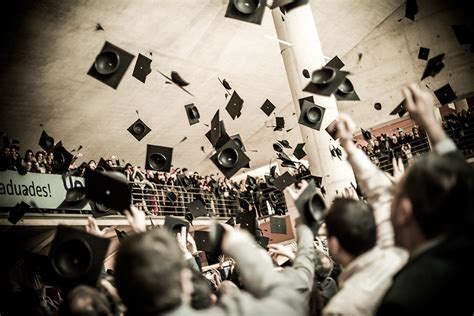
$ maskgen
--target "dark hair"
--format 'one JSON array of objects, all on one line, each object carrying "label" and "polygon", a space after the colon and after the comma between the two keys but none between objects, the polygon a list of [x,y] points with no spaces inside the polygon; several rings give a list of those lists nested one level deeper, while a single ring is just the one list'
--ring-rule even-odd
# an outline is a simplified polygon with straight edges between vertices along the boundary
[{"label": "dark hair", "polygon": [[472,211],[474,207],[473,199],[474,191],[474,171],[466,162],[464,157],[457,152],[442,155],[430,154],[419,159],[411,166],[401,184],[398,197],[406,197],[411,201],[415,218],[423,233],[429,238],[435,237],[442,233],[449,232],[459,229],[472,227],[473,221]]},{"label": "dark hair", "polygon": [[340,198],[336,198],[329,209],[326,219],[327,233],[328,237],[336,237],[343,249],[351,255],[356,257],[369,250],[375,246],[376,242],[376,224],[373,214],[373,210],[371,206],[363,202],[351,199]]},{"label": "dark hair", "polygon": [[169,311],[181,305],[181,273],[185,265],[183,255],[177,244],[176,240],[166,230],[154,229],[128,238],[121,243],[116,257],[115,274],[117,289],[123,302],[127,308],[128,313],[132,315],[154,315]]},{"label": "dark hair", "polygon": [[[95,288],[89,286],[83,285],[79,285],[70,291],[66,298],[63,302],[60,307],[60,315],[83,316],[107,316],[112,315],[112,307],[105,294],[101,293],[100,291]],[[78,301],[86,298],[90,300],[90,305],[85,306]]]},{"label": "dark hair", "polygon": [[194,309],[199,310],[209,308],[212,304],[211,294],[212,294],[211,288],[208,280],[198,271],[191,269],[192,273],[192,277],[193,291],[191,298],[191,305]]}]

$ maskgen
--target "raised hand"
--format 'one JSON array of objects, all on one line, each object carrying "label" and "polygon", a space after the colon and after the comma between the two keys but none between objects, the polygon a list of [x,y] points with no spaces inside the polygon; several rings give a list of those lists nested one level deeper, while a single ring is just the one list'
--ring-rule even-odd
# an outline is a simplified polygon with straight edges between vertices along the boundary
[{"label": "raised hand", "polygon": [[97,223],[95,219],[91,217],[88,217],[88,222],[85,226],[86,231],[90,234],[95,235],[100,237],[104,237],[109,231],[114,229],[116,227],[114,226],[107,227],[101,230],[99,228]]},{"label": "raised hand", "polygon": [[392,182],[394,183],[398,183],[404,175],[405,171],[404,165],[402,159],[400,158],[397,159],[393,158],[392,161],[393,171],[393,175],[387,175]]},{"label": "raised hand", "polygon": [[418,124],[424,128],[431,124],[437,124],[436,119],[434,115],[434,99],[432,95],[428,92],[419,88],[417,84],[413,83],[402,89],[402,93],[405,99],[405,109],[409,112],[411,116]]},{"label": "raised hand", "polygon": [[146,230],[146,219],[145,214],[144,212],[139,210],[132,204],[131,206],[130,204],[130,211],[125,209],[124,213],[129,223],[133,230],[137,233],[145,232]]}]

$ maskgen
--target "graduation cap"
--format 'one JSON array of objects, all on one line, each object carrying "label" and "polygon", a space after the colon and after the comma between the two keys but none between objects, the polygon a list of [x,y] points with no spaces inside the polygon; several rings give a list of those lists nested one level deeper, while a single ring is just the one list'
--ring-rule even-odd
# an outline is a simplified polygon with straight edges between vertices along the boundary
[{"label": "graduation cap", "polygon": [[421,79],[422,80],[430,76],[435,77],[445,66],[445,65],[442,61],[444,57],[444,53],[429,59]]},{"label": "graduation cap", "polygon": [[264,236],[260,236],[256,238],[257,243],[263,248],[263,249],[268,250],[268,246],[270,239],[269,237]]},{"label": "graduation cap", "polygon": [[96,171],[113,171],[113,167],[109,165],[106,161],[106,160],[101,157],[98,164],[97,163]]},{"label": "graduation cap", "polygon": [[246,150],[241,137],[239,134],[234,135],[230,136],[230,139],[233,140],[236,145],[244,152],[246,151]]},{"label": "graduation cap", "polygon": [[277,142],[273,144],[273,148],[275,151],[281,153],[279,152],[283,152],[283,147],[281,143]]},{"label": "graduation cap", "polygon": [[305,100],[306,101],[307,101],[314,104],[315,103],[314,101],[314,97],[312,96],[307,96],[309,97],[305,97],[298,99],[299,104],[300,108],[301,111],[302,108]]},{"label": "graduation cap", "polygon": [[284,139],[280,141],[278,141],[283,147],[288,149],[292,149],[292,148],[288,141]]},{"label": "graduation cap", "polygon": [[235,221],[234,217],[230,217],[225,223],[226,224],[232,226],[232,227],[235,226]]},{"label": "graduation cap", "polygon": [[128,234],[126,232],[122,230],[114,229],[118,239],[120,243],[126,238],[128,237]]},{"label": "graduation cap", "polygon": [[97,56],[95,60],[87,74],[109,86],[116,89],[134,57],[135,56],[118,47],[106,41],[101,51]]},{"label": "graduation cap", "polygon": [[328,134],[335,140],[337,140],[337,123],[338,123],[337,119],[335,119],[328,125],[326,129],[325,129]]},{"label": "graduation cap", "polygon": [[123,173],[115,172],[103,172],[93,171],[89,169],[86,169],[84,177],[85,177],[86,198],[96,202],[117,211],[122,212],[126,209],[129,209],[132,198],[132,189]]},{"label": "graduation cap", "polygon": [[381,103],[377,102],[374,104],[374,109],[377,110],[381,110],[382,108],[382,107]]},{"label": "graduation cap", "polygon": [[429,48],[421,47],[420,46],[418,57],[418,59],[424,60],[428,60],[428,58],[430,50]]},{"label": "graduation cap", "polygon": [[199,122],[200,116],[199,112],[197,108],[194,104],[188,104],[184,106],[187,115],[188,121],[191,126]]},{"label": "graduation cap", "polygon": [[295,148],[293,154],[296,158],[300,160],[301,159],[307,155],[303,148],[305,144],[306,143],[299,143]]},{"label": "graduation cap", "polygon": [[134,70],[132,75],[137,79],[143,83],[145,83],[146,79],[146,78],[151,72],[151,64],[152,60],[145,56],[141,54],[139,54],[135,65]]},{"label": "graduation cap", "polygon": [[325,108],[305,100],[301,109],[301,113],[299,118],[298,123],[316,130],[320,130],[321,125],[324,117]]},{"label": "graduation cap", "polygon": [[286,234],[287,232],[286,221],[285,217],[277,217],[273,216],[271,217],[270,218],[270,229],[272,234]]},{"label": "graduation cap", "polygon": [[73,159],[73,155],[63,147],[62,142],[59,142],[52,150],[53,156],[53,160],[51,166],[54,173],[62,173],[67,172],[71,163]]},{"label": "graduation cap", "polygon": [[246,180],[246,184],[250,189],[254,190],[257,189],[257,182],[255,178],[249,175],[248,174]]},{"label": "graduation cap", "polygon": [[276,125],[274,129],[274,131],[279,131],[283,130],[283,129],[285,126],[285,122],[284,117],[275,117],[276,121]]},{"label": "graduation cap", "polygon": [[252,236],[256,236],[257,226],[258,228],[257,223],[256,212],[254,211],[246,211],[244,212],[238,213],[236,216],[236,223],[240,224],[240,229],[243,229],[248,231]]},{"label": "graduation cap", "polygon": [[361,128],[361,132],[363,137],[366,142],[369,142],[372,138],[372,134],[368,131]]},{"label": "graduation cap", "polygon": [[445,105],[452,102],[457,99],[457,97],[455,93],[449,83],[434,91],[434,93],[441,105]]},{"label": "graduation cap", "polygon": [[169,231],[175,234],[181,231],[182,226],[186,227],[186,230],[188,233],[189,229],[189,222],[180,218],[171,216],[165,216],[164,225],[165,228]]},{"label": "graduation cap", "polygon": [[305,78],[310,79],[310,75],[308,70],[307,69],[303,69],[302,73]]},{"label": "graduation cap", "polygon": [[233,140],[229,140],[222,146],[218,149],[214,155],[209,158],[218,168],[222,172],[226,178],[232,177],[235,173],[248,164],[250,160],[245,154],[242,150]]},{"label": "graduation cap", "polygon": [[141,141],[151,130],[141,119],[137,119],[127,130],[139,141]]},{"label": "graduation cap", "polygon": [[345,78],[345,80],[339,85],[335,94],[337,100],[352,101],[356,101],[360,100],[357,94],[354,89],[354,87],[351,81],[347,78]]},{"label": "graduation cap", "polygon": [[177,201],[178,199],[178,198],[177,194],[173,191],[167,191],[166,196],[166,198],[169,202],[173,203]]},{"label": "graduation cap", "polygon": [[218,141],[222,134],[221,127],[223,127],[223,123],[222,126],[219,119],[219,110],[217,110],[211,121],[211,127],[210,131],[205,135],[215,148]]},{"label": "graduation cap", "polygon": [[274,183],[276,178],[274,175],[264,175],[265,181],[268,187],[273,188],[271,187],[275,187]]},{"label": "graduation cap", "polygon": [[474,39],[474,32],[473,32],[469,29],[467,25],[463,24],[461,25],[451,25],[452,29],[454,32],[458,41],[460,45],[467,44],[472,44]]},{"label": "graduation cap", "polygon": [[165,74],[160,71],[158,71],[161,75],[167,79],[169,83],[172,83],[179,87],[182,90],[188,94],[192,96],[193,96],[191,93],[184,88],[186,86],[190,84],[184,80],[176,71],[172,71],[170,76],[165,75]]},{"label": "graduation cap", "polygon": [[49,136],[43,129],[41,136],[40,137],[39,144],[42,149],[49,153],[54,146],[54,138]]},{"label": "graduation cap", "polygon": [[232,89],[230,85],[226,79],[220,80],[222,79],[218,78],[219,81],[226,90],[230,90]]},{"label": "graduation cap", "polygon": [[260,109],[268,116],[270,116],[272,112],[273,112],[276,107],[274,106],[272,102],[267,99],[266,100],[263,104]]},{"label": "graduation cap", "polygon": [[239,206],[242,210],[246,211],[250,211],[250,204],[246,199],[242,198],[238,198]]},{"label": "graduation cap", "polygon": [[398,113],[399,117],[402,117],[406,112],[407,114],[407,111],[404,106],[405,100],[402,100],[400,104],[390,112],[390,115],[397,115]]},{"label": "graduation cap", "polygon": [[209,252],[214,247],[211,244],[210,236],[210,232],[206,231],[202,231],[196,230],[194,232],[194,239],[196,243],[196,248],[200,251]]},{"label": "graduation cap", "polygon": [[298,198],[295,202],[295,205],[298,210],[301,217],[304,223],[313,229],[313,231],[317,231],[324,219],[324,213],[326,206],[323,198],[317,193],[315,183],[311,181]]},{"label": "graduation cap", "polygon": [[54,272],[58,282],[61,286],[69,289],[78,284],[85,284],[95,286],[102,269],[104,260],[110,243],[109,239],[99,237],[71,227],[60,225],[57,229],[49,254]]},{"label": "graduation cap", "polygon": [[242,108],[243,106],[243,100],[238,94],[235,90],[234,91],[226,107],[226,109],[229,114],[232,118],[234,121],[236,117],[240,117]]},{"label": "graduation cap", "polygon": [[418,8],[417,0],[407,0],[406,4],[405,17],[412,20],[413,21],[415,21],[415,16],[418,12],[419,9]]},{"label": "graduation cap", "polygon": [[84,187],[71,187],[66,190],[66,193],[65,198],[61,204],[56,208],[58,209],[83,209],[84,207],[88,202],[86,198],[86,191]]},{"label": "graduation cap", "polygon": [[277,178],[276,178],[274,182],[275,186],[278,190],[282,191],[287,187],[293,184],[297,181],[295,177],[292,176],[289,172],[285,172]]},{"label": "graduation cap", "polygon": [[171,167],[172,158],[173,152],[173,148],[148,144],[147,147],[145,166],[145,170],[153,170],[165,172],[169,172]]},{"label": "graduation cap", "polygon": [[107,216],[112,215],[117,215],[117,211],[114,210],[104,205],[93,201],[89,201],[89,205],[91,209],[91,212],[94,218],[98,218]]},{"label": "graduation cap", "polygon": [[231,18],[251,23],[261,24],[263,17],[266,5],[267,0],[230,0],[225,14],[225,17]]},{"label": "graduation cap", "polygon": [[279,158],[276,158],[282,161],[282,166],[285,167],[295,167],[295,163],[283,152],[279,152],[277,157]]},{"label": "graduation cap", "polygon": [[311,81],[302,91],[308,92],[319,95],[325,96],[329,96],[338,90],[338,88],[344,81],[344,80],[349,73],[345,71],[341,71],[335,68],[329,67],[324,67],[317,70],[312,73]]},{"label": "graduation cap", "polygon": [[193,201],[187,204],[186,207],[191,213],[194,219],[195,218],[202,216],[206,216],[208,213],[208,211],[204,202],[201,198],[198,198]]},{"label": "graduation cap", "polygon": [[9,212],[8,219],[8,221],[14,225],[24,216],[29,209],[30,207],[28,204],[22,201],[21,203],[17,203]]},{"label": "graduation cap", "polygon": [[339,70],[344,67],[345,64],[344,64],[340,58],[337,55],[331,59],[324,67],[329,67],[334,68]]}]

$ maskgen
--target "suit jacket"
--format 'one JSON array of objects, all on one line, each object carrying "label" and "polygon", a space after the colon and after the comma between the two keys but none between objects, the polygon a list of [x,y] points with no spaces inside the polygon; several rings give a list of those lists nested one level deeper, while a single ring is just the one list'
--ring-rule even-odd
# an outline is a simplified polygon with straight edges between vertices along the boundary
[{"label": "suit jacket", "polygon": [[474,253],[474,241],[461,237],[448,237],[433,247],[414,257],[394,276],[392,286],[384,297],[376,315],[474,315],[474,297],[472,289],[474,282],[474,262],[472,258]]}]

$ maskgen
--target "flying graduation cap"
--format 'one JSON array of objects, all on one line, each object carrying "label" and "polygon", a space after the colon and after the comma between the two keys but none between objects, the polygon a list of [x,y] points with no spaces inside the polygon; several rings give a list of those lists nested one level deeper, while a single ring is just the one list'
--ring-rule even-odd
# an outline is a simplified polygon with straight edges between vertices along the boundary
[{"label": "flying graduation cap", "polygon": [[430,76],[435,77],[445,66],[445,65],[442,61],[445,55],[444,53],[429,59],[421,79],[422,80]]},{"label": "flying graduation cap", "polygon": [[240,117],[244,101],[238,94],[235,90],[234,91],[226,107],[226,109],[229,114],[232,118],[234,120],[239,117]]},{"label": "flying graduation cap", "polygon": [[274,111],[276,107],[274,106],[272,102],[267,99],[266,100],[263,105],[262,105],[260,109],[268,116],[270,116],[273,111]]},{"label": "flying graduation cap", "polygon": [[306,143],[299,143],[295,148],[293,154],[296,158],[300,160],[306,156],[307,155],[303,148],[305,144]]},{"label": "flying graduation cap", "polygon": [[225,14],[225,17],[231,18],[246,22],[257,24],[261,24],[265,10],[266,6],[266,0],[230,0]]},{"label": "flying graduation cap", "polygon": [[190,92],[185,89],[184,87],[189,85],[189,83],[182,78],[176,71],[172,71],[170,77],[166,75],[160,71],[158,71],[161,75],[167,79],[169,83],[173,83],[185,92],[190,95],[193,96]]},{"label": "flying graduation cap", "polygon": [[134,77],[143,83],[145,83],[146,79],[146,78],[151,72],[151,64],[152,60],[145,56],[141,54],[139,54],[136,62],[132,76]]}]

